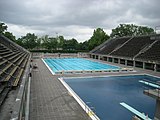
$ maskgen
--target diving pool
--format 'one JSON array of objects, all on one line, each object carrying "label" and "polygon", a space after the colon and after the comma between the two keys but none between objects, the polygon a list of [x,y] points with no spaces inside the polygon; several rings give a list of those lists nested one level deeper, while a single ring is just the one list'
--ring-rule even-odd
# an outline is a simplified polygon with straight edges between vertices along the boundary
[{"label": "diving pool", "polygon": [[110,65],[102,63],[89,60],[81,58],[46,58],[42,59],[45,63],[50,69],[54,73],[64,72],[71,71],[94,71],[92,70],[97,71],[113,70],[118,70],[121,68],[119,67]]},{"label": "diving pool", "polygon": [[155,110],[156,100],[148,96],[143,94],[143,90],[147,88],[148,90],[148,88],[152,89],[153,87],[145,84],[139,81],[147,80],[154,81],[160,81],[160,78],[158,78],[146,75],[131,75],[129,76],[111,76],[99,77],[69,78],[63,78],[63,81],[80,97],[83,102],[87,104],[90,108],[94,108],[94,110],[97,116],[102,120],[131,120],[134,114],[119,104],[121,103],[125,103],[130,106],[143,113],[153,119]]}]

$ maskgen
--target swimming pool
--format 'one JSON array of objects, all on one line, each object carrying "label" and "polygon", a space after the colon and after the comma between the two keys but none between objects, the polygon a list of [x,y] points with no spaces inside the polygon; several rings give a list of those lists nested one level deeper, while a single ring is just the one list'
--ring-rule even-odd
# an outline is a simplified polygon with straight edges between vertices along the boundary
[{"label": "swimming pool", "polygon": [[102,120],[131,120],[134,114],[122,106],[120,103],[125,103],[130,106],[143,113],[148,114],[149,118],[153,118],[155,109],[156,101],[150,97],[147,97],[149,96],[143,94],[143,90],[147,88],[145,87],[152,89],[152,87],[145,84],[139,81],[147,80],[156,81],[160,81],[160,79],[146,75],[133,75],[131,76],[114,76],[98,77],[78,78],[63,78],[63,79],[76,94],[80,97],[82,101],[88,105],[90,107],[95,108],[96,115]]},{"label": "swimming pool", "polygon": [[114,70],[118,70],[121,68],[119,67],[110,65],[102,63],[89,60],[81,58],[44,58],[43,60],[48,67],[55,73],[66,72],[66,73],[70,71],[74,71],[78,72],[83,71],[105,71]]}]

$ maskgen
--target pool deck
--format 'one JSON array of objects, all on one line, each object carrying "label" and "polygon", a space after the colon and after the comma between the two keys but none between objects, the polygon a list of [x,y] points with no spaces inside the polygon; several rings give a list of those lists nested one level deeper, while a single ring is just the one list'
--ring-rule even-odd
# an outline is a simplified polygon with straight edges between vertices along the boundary
[{"label": "pool deck", "polygon": [[[30,99],[30,105],[29,120],[91,120],[91,119],[84,111],[76,101],[68,92],[58,79],[60,77],[71,77],[98,76],[103,75],[101,76],[112,75],[119,75],[138,74],[143,74],[143,73],[155,75],[160,77],[160,74],[156,72],[148,70],[144,70],[136,68],[134,69],[138,72],[125,72],[105,73],[99,73],[93,74],[95,73],[85,74],[77,74],[59,75],[55,75],[53,76],[42,61],[41,59],[33,59],[33,64],[37,63],[38,68],[32,70],[31,88]],[[116,65],[121,67],[125,67],[123,65],[113,64],[114,63],[110,63],[108,64]]]},{"label": "pool deck", "polygon": [[86,114],[85,113],[79,105],[74,99],[73,97],[69,95],[67,91],[57,78],[59,77],[57,76],[53,76],[41,60],[39,59],[36,60],[34,59],[38,67],[37,69],[33,69],[32,73],[31,86],[30,101],[30,105],[29,120],[91,120],[89,116]]}]

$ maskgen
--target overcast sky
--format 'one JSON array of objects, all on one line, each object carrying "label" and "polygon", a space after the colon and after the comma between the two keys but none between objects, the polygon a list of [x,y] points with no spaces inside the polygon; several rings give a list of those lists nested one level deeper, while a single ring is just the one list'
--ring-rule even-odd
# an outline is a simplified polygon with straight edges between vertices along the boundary
[{"label": "overcast sky", "polygon": [[59,35],[63,35],[67,39],[76,38],[79,42],[87,40],[92,36],[93,30],[99,27],[104,29],[106,33],[110,34],[112,29],[116,27],[122,23],[132,23],[138,25],[142,25],[151,27],[155,29],[155,26],[160,25],[160,0],[0,0],[0,21],[6,23],[8,26],[8,30],[18,37],[26,35],[27,32],[34,33],[39,36],[45,35],[56,36],[56,32]]}]

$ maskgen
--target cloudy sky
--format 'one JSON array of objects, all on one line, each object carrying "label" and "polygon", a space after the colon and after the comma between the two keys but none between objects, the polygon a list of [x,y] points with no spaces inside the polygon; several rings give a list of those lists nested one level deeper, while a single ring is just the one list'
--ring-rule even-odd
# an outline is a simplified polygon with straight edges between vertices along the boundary
[{"label": "cloudy sky", "polygon": [[99,27],[104,29],[106,33],[110,34],[112,29],[116,27],[122,23],[131,23],[139,25],[149,26],[150,27],[155,28],[155,26],[160,25],[160,0],[0,0],[0,21],[6,23],[8,26],[8,30],[18,37],[23,36],[28,32],[33,33],[39,36],[45,35],[56,36],[56,32],[59,35],[63,35],[66,39],[75,38],[80,42],[87,40],[92,36],[93,30]]}]

